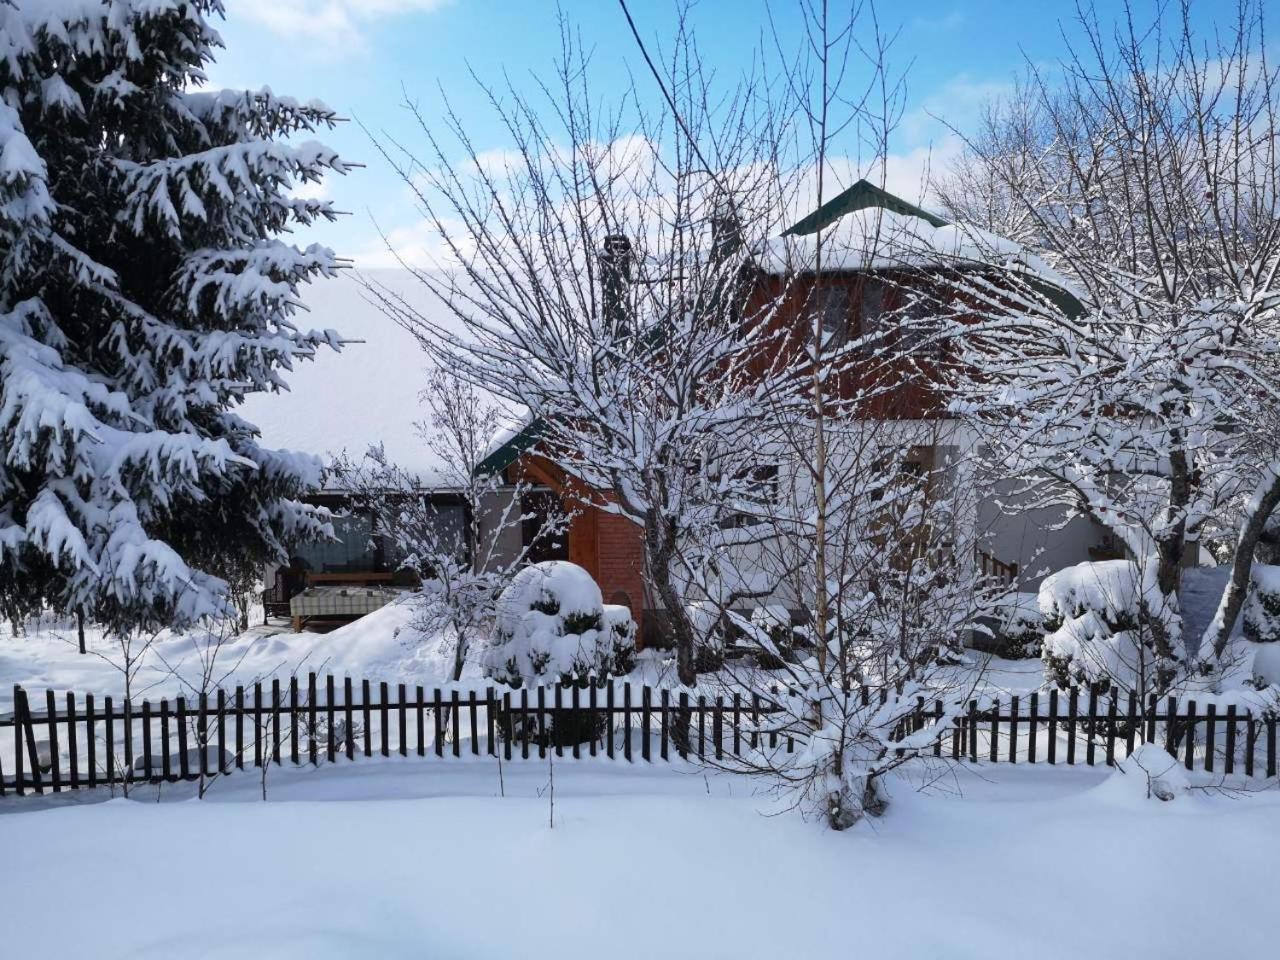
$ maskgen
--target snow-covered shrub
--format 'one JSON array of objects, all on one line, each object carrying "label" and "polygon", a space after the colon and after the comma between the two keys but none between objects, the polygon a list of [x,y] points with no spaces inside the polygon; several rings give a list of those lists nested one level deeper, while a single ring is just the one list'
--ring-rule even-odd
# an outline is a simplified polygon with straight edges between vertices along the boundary
[{"label": "snow-covered shrub", "polygon": [[1101,787],[1103,792],[1121,800],[1150,800],[1171,801],[1186,793],[1190,786],[1190,781],[1180,762],[1163,748],[1155,743],[1147,743],[1140,746],[1128,757],[1117,764],[1117,769]]},{"label": "snow-covered shrub", "polygon": [[998,605],[999,619],[997,638],[1000,645],[998,651],[1001,656],[1010,659],[1021,659],[1041,656],[1044,640],[1044,617],[1040,610],[1037,594],[1025,593],[1014,593]]},{"label": "snow-covered shrub", "polygon": [[1144,661],[1138,630],[1138,571],[1127,559],[1077,564],[1046,577],[1039,588],[1038,601],[1046,632],[1042,654],[1047,676],[1061,687],[1075,684],[1104,686],[1115,683],[1123,688],[1134,686],[1133,676]]},{"label": "snow-covered shrub", "polygon": [[1255,563],[1252,570],[1248,592],[1243,611],[1243,631],[1247,639],[1256,642],[1271,642],[1280,641],[1280,566]]},{"label": "snow-covered shrub", "polygon": [[528,683],[563,681],[623,674],[634,664],[635,625],[626,607],[605,607],[599,588],[586,570],[566,561],[548,561],[528,566],[515,575],[498,600],[494,644],[485,657],[485,675],[516,688]]},{"label": "snow-covered shrub", "polygon": [[1251,671],[1253,685],[1260,690],[1270,686],[1280,687],[1280,645],[1259,647],[1254,655]]},{"label": "snow-covered shrub", "polygon": [[[498,599],[494,644],[485,657],[485,674],[512,687],[544,683],[572,683],[583,687],[595,678],[624,675],[634,667],[636,626],[627,607],[603,604],[600,589],[585,569],[566,561],[547,561],[529,566],[517,573]],[[599,735],[607,721],[584,710],[563,709],[544,720],[547,741],[565,746],[585,742]],[[536,724],[532,717],[521,721]],[[514,733],[517,725],[508,728]]]}]

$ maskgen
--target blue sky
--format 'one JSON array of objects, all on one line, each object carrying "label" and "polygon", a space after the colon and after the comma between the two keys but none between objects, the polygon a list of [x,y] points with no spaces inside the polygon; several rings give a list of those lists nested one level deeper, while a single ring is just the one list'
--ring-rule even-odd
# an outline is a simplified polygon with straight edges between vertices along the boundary
[{"label": "blue sky", "polygon": [[[422,145],[402,105],[405,91],[417,99],[429,117],[440,110],[441,89],[463,115],[482,150],[505,146],[483,106],[470,71],[487,81],[500,82],[504,72],[517,81],[549,70],[560,45],[556,4],[539,0],[226,0],[227,20],[219,26],[226,46],[209,74],[214,86],[261,87],[305,99],[317,98],[374,131]],[[1064,50],[1060,29],[1073,33],[1074,3],[1042,0],[881,0],[879,17],[888,29],[899,30],[891,66],[907,72],[907,106],[892,143],[891,184],[908,193],[926,165],[937,169],[956,148],[955,140],[931,113],[964,130],[984,101],[1007,90],[1028,59],[1040,64],[1052,63]],[[427,241],[410,196],[355,122],[322,137],[347,159],[368,164],[322,188],[335,204],[352,215],[299,239],[321,240],[366,268],[390,263],[375,223],[411,256]],[[603,97],[624,84],[631,69],[643,83],[642,64],[616,0],[564,0],[560,8],[593,53],[593,86]],[[741,71],[768,25],[764,0],[701,0],[692,16],[705,55],[723,75]],[[646,40],[656,43],[670,36],[674,0],[631,0],[630,7]],[[1200,0],[1195,13],[1207,24],[1227,11],[1225,2]],[[773,0],[774,17],[785,29],[793,8],[790,0]],[[1098,0],[1099,13],[1108,20],[1118,12],[1119,2]]]}]

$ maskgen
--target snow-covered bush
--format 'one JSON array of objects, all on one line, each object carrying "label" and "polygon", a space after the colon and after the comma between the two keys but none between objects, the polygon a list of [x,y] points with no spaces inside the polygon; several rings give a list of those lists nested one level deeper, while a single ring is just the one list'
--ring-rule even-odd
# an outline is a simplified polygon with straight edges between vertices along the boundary
[{"label": "snow-covered bush", "polygon": [[586,570],[567,561],[547,561],[529,566],[516,574],[499,599],[494,642],[485,659],[486,675],[515,688],[530,683],[577,680],[628,673],[634,664],[635,625],[626,607],[604,605],[599,588]]},{"label": "snow-covered bush", "polygon": [[1280,645],[1259,647],[1255,652],[1251,670],[1252,680],[1254,686],[1260,690],[1270,686],[1280,687]]},{"label": "snow-covered bush", "polygon": [[1158,744],[1147,743],[1140,746],[1128,757],[1117,764],[1117,769],[1100,788],[1106,794],[1118,800],[1150,800],[1171,801],[1186,793],[1190,787],[1190,779],[1178,760]]},{"label": "snow-covered bush", "polygon": [[1014,593],[998,605],[999,621],[997,639],[1000,645],[998,651],[1001,656],[1011,659],[1021,659],[1041,656],[1044,642],[1044,617],[1040,610],[1037,594],[1025,593]]},{"label": "snow-covered bush", "polygon": [[1252,570],[1249,588],[1243,612],[1243,630],[1247,639],[1256,642],[1269,642],[1280,641],[1280,566],[1255,563]]},{"label": "snow-covered bush", "polygon": [[1042,655],[1047,675],[1061,687],[1077,684],[1105,686],[1114,683],[1125,688],[1136,685],[1135,677],[1145,663],[1138,628],[1138,571],[1127,559],[1077,564],[1046,577],[1039,588],[1038,601],[1046,632]]}]

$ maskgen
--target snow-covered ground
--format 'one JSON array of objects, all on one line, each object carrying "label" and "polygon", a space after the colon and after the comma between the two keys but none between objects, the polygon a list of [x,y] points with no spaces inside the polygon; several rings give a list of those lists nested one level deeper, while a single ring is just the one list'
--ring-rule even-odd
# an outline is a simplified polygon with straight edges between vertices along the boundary
[{"label": "snow-covered ground", "polygon": [[[417,598],[407,594],[403,600],[327,633],[293,632],[288,626],[252,627],[247,633],[227,635],[218,651],[212,675],[223,688],[309,672],[443,687],[452,675],[452,645],[445,636],[424,634],[414,626]],[[29,622],[21,636],[13,636],[8,624],[0,624],[0,712],[10,710],[14,683],[42,696],[45,689],[124,697],[121,643],[94,630],[87,630],[87,655],[79,654],[74,622],[48,618]],[[131,688],[135,700],[189,694],[201,674],[203,661],[216,639],[197,631],[181,634],[164,631],[143,653]],[[478,676],[479,668],[471,665],[463,676]]]},{"label": "snow-covered ground", "polygon": [[556,763],[553,829],[547,764],[506,764],[501,779],[494,761],[393,760],[270,773],[267,803],[252,773],[222,779],[205,801],[191,799],[183,786],[125,799],[0,801],[0,885],[6,957],[185,958],[558,958],[904,958],[1024,956],[1045,960],[1099,956],[1154,958],[1267,956],[1276,946],[1273,871],[1280,858],[1280,790],[1235,797],[1198,792],[1169,803],[1140,799],[1136,780],[1113,785],[1099,769],[985,768],[980,778],[962,769],[924,794],[897,780],[888,816],[841,835],[775,810],[744,781],[694,770],[583,760]]},{"label": "snow-covered ground", "polygon": [[[223,688],[310,672],[447,689],[452,673],[453,646],[449,637],[426,634],[415,626],[418,597],[407,593],[404,598],[366,617],[326,633],[293,633],[287,625],[254,626],[247,633],[227,637],[218,654],[213,676]],[[28,622],[22,636],[13,636],[9,623],[0,622],[0,713],[11,709],[13,684],[20,684],[39,698],[46,689],[122,697],[124,690],[120,644],[91,628],[87,633],[89,654],[78,654],[74,622],[52,618]],[[196,632],[180,635],[165,631],[143,655],[132,685],[134,700],[189,694],[202,669],[202,654],[209,649],[209,637]],[[1045,688],[1040,659],[1010,660],[973,653],[960,671],[977,675],[974,696],[1006,700]],[[1184,600],[1188,636],[1195,636],[1207,624],[1226,581],[1226,571],[1212,568],[1187,572]],[[1254,644],[1244,642],[1237,628],[1235,642],[1241,653],[1227,675],[1223,693],[1214,698],[1200,688],[1195,692],[1201,702],[1237,703],[1243,707],[1256,699],[1256,692],[1241,686],[1251,673]],[[650,683],[674,682],[674,667],[659,656],[643,657],[632,680]],[[464,673],[464,681],[474,681],[480,677],[480,657],[475,655]],[[953,689],[969,689],[970,679],[947,684]],[[260,609],[252,614],[255,623],[261,623]]]}]

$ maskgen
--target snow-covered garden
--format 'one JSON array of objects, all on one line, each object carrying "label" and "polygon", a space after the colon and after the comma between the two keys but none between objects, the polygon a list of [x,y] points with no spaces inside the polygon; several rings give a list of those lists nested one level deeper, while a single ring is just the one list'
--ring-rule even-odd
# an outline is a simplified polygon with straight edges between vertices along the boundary
[{"label": "snow-covered garden", "polygon": [[[0,0],[0,939],[6,956],[201,957],[729,957],[1250,956],[1276,950],[1271,876],[1280,854],[1280,75],[1267,66],[1263,7],[1247,0],[1210,32],[1183,5],[1140,13],[1152,29],[1122,31],[1082,6],[1057,64],[989,106],[911,203],[885,189],[907,88],[872,4],[842,12],[801,0],[749,70],[706,70],[689,9],[656,56],[626,0],[620,8],[641,67],[624,89],[599,82],[590,39],[563,13],[555,70],[534,82],[477,75],[480,110],[434,113],[406,92],[403,133],[361,125],[381,174],[411,200],[431,241],[429,263],[383,282],[309,237],[341,216],[325,185],[363,168],[322,143],[348,111],[271,92],[212,88],[220,0]],[[368,343],[359,398],[323,367],[302,400],[282,401],[291,384]],[[337,284],[330,311],[369,313],[345,332],[300,324]]]}]

